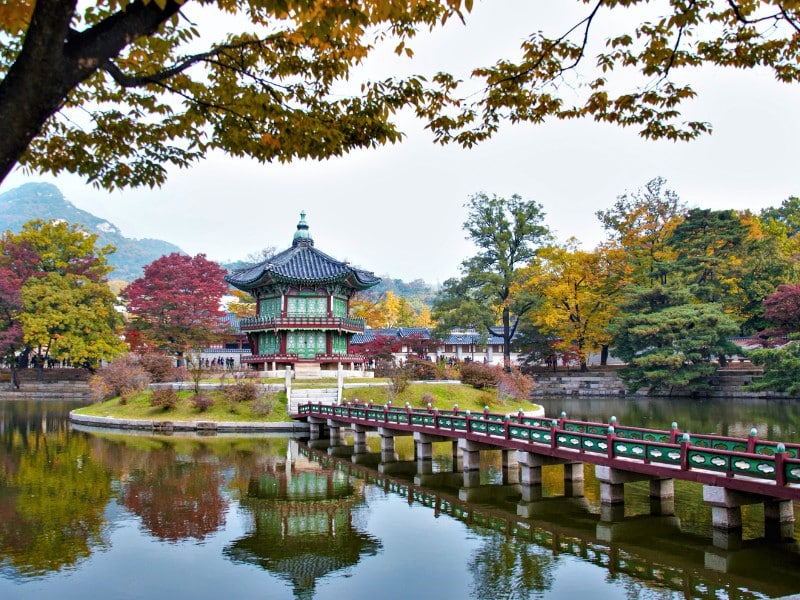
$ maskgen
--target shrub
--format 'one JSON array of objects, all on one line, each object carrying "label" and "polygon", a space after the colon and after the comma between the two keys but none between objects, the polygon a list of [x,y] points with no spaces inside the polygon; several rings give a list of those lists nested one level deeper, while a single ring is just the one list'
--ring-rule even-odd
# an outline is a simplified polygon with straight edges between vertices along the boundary
[{"label": "shrub", "polygon": [[409,373],[410,379],[419,380],[431,381],[439,378],[439,374],[436,363],[429,361],[420,359],[416,357],[408,357],[405,368]]},{"label": "shrub", "polygon": [[533,380],[528,376],[523,373],[517,368],[513,368],[509,374],[501,370],[498,385],[498,392],[501,398],[505,399],[530,400],[531,392],[533,388]]},{"label": "shrub", "polygon": [[151,377],[152,381],[159,382],[173,381],[177,380],[177,369],[173,358],[166,355],[154,352],[149,352],[140,355],[140,364]]},{"label": "shrub", "polygon": [[267,394],[253,401],[252,408],[252,412],[257,415],[268,415],[272,413],[274,402],[274,395]]},{"label": "shrub", "polygon": [[254,382],[245,380],[241,380],[236,383],[226,387],[224,393],[227,400],[231,402],[244,402],[258,399],[259,393],[258,387]]},{"label": "shrub", "polygon": [[421,402],[423,406],[427,406],[427,404],[429,404],[433,405],[436,401],[436,399],[434,395],[429,392],[425,392],[421,397]]},{"label": "shrub", "polygon": [[135,357],[129,354],[119,357],[108,365],[101,368],[90,380],[90,389],[95,400],[100,401],[120,395],[123,402],[130,396],[145,389],[150,382],[150,377]]},{"label": "shrub", "polygon": [[176,391],[171,388],[161,388],[152,391],[150,400],[151,406],[157,407],[161,407],[166,410],[174,408],[178,401],[178,395]]},{"label": "shrub", "polygon": [[206,410],[214,405],[214,401],[212,397],[207,394],[203,393],[199,393],[194,395],[191,402],[192,402],[193,407],[197,409],[201,412],[205,412]]},{"label": "shrub", "polygon": [[498,385],[502,371],[502,367],[471,362],[461,365],[461,382],[477,389],[483,389]]}]

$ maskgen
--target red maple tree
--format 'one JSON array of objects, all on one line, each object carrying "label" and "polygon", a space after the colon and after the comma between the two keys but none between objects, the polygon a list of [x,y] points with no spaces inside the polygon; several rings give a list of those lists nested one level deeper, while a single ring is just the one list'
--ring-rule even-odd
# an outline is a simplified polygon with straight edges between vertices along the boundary
[{"label": "red maple tree", "polygon": [[224,314],[220,307],[221,298],[229,290],[224,280],[225,270],[201,253],[194,257],[173,253],[156,260],[145,267],[143,277],[135,280],[122,292],[122,296],[127,302],[127,309],[132,318],[128,323],[126,335],[129,342],[135,344],[134,350],[153,349],[166,350],[180,356],[193,348],[203,347],[217,340],[226,332],[227,326],[223,320]]}]

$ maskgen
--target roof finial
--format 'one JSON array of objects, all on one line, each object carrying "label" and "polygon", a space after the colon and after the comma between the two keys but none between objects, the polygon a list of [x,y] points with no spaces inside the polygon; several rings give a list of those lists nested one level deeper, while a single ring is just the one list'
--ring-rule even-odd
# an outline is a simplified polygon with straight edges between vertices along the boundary
[{"label": "roof finial", "polygon": [[313,240],[310,235],[309,231],[309,227],[305,220],[306,213],[303,209],[300,214],[300,220],[297,225],[297,230],[294,235],[293,240],[293,246],[296,246],[300,244],[313,246]]}]

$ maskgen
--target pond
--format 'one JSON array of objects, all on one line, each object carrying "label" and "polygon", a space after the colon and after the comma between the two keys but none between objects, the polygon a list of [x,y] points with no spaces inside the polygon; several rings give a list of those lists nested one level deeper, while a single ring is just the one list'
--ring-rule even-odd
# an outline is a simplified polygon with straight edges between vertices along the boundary
[{"label": "pond", "polygon": [[[75,403],[4,401],[0,409],[0,598],[275,598],[577,598],[770,598],[800,592],[800,552],[795,542],[767,543],[763,538],[763,512],[758,505],[745,508],[742,547],[727,551],[713,545],[710,508],[702,502],[702,485],[677,482],[674,516],[650,517],[647,483],[626,485],[626,512],[612,523],[601,520],[598,484],[588,466],[583,492],[566,498],[560,467],[545,468],[542,499],[524,503],[516,487],[504,485],[500,452],[482,452],[481,496],[466,500],[460,474],[454,473],[449,444],[434,444],[433,473],[422,477],[416,473],[411,440],[397,438],[398,463],[391,469],[380,463],[379,439],[367,440],[373,456],[354,464],[347,440],[340,448],[280,435],[240,436],[152,435],[72,428],[65,417]],[[664,429],[677,420],[682,431],[745,435],[755,426],[760,437],[800,442],[800,404],[773,400],[690,401],[682,400],[556,398],[543,400],[548,415],[556,416],[563,410],[576,419],[606,420],[613,414],[619,422]]]}]

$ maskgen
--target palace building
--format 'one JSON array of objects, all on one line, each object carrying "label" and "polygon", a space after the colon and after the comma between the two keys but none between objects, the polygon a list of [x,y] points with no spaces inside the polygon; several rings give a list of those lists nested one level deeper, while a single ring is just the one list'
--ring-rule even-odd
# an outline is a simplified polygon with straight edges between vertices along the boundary
[{"label": "palace building", "polygon": [[249,339],[251,355],[241,359],[241,363],[250,364],[255,370],[277,372],[291,366],[296,373],[311,376],[322,371],[344,369],[354,370],[362,368],[366,358],[351,351],[350,342],[353,335],[363,333],[364,321],[349,317],[349,302],[355,293],[378,284],[381,280],[371,272],[351,267],[348,263],[339,261],[315,248],[305,216],[303,211],[290,247],[254,266],[236,271],[224,278],[229,284],[252,295],[256,302],[256,316],[240,319],[239,328]]}]

